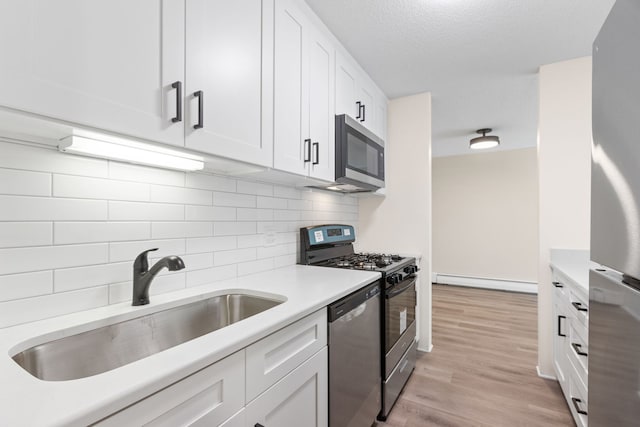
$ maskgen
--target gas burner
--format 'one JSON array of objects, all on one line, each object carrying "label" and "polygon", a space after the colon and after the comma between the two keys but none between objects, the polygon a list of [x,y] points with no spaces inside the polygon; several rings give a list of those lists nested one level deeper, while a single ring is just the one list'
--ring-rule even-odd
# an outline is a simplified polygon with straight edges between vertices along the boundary
[{"label": "gas burner", "polygon": [[356,269],[367,270],[374,270],[378,267],[377,266],[374,262],[367,261],[363,261],[365,262],[359,262],[354,265],[355,270]]},{"label": "gas burner", "polygon": [[350,260],[346,259],[341,259],[336,261],[336,266],[338,267],[347,268],[345,267],[350,267],[352,266],[352,262]]}]

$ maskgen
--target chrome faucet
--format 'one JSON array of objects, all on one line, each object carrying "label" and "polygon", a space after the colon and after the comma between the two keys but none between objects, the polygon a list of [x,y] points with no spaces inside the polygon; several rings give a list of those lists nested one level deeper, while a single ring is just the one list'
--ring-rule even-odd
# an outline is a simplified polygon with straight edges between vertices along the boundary
[{"label": "chrome faucet", "polygon": [[170,271],[177,271],[185,268],[183,260],[177,256],[168,256],[161,259],[149,269],[147,256],[148,252],[155,251],[159,248],[154,248],[145,251],[138,255],[134,262],[133,269],[133,294],[132,305],[135,306],[149,304],[149,297],[148,293],[150,285],[154,277],[158,274],[161,269],[165,267]]}]

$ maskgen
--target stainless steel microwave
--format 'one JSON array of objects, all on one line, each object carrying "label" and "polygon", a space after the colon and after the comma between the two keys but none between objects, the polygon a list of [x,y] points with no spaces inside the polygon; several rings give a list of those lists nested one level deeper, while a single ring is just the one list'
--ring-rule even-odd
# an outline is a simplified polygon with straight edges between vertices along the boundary
[{"label": "stainless steel microwave", "polygon": [[384,141],[348,115],[336,115],[335,136],[335,179],[343,191],[355,192],[360,191],[374,191],[385,186],[384,152]]}]

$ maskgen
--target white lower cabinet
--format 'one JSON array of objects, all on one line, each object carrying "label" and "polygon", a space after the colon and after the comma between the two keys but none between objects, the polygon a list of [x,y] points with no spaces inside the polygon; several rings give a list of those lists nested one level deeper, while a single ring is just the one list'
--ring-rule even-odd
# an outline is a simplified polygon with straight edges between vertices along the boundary
[{"label": "white lower cabinet", "polygon": [[553,360],[557,378],[576,424],[580,427],[587,427],[588,423],[587,393],[588,377],[588,298],[584,294],[584,290],[560,271],[554,270],[552,283],[554,287],[553,300],[554,329],[553,350]]},{"label": "white lower cabinet", "polygon": [[242,409],[244,404],[245,353],[243,350],[201,370],[97,423],[100,427],[129,425],[146,426],[215,426],[220,424]]},{"label": "white lower cabinet", "polygon": [[252,427],[260,425],[267,427],[297,427],[301,426],[310,427],[326,427],[328,423],[328,352],[326,346],[324,348],[253,401],[246,406],[246,427]]},{"label": "white lower cabinet", "polygon": [[328,422],[328,364],[326,307],[191,375],[155,393],[94,424],[101,427],[130,425],[175,427],[179,426],[206,427],[214,426],[235,427],[254,426],[261,424],[266,427],[299,427],[326,427]]}]

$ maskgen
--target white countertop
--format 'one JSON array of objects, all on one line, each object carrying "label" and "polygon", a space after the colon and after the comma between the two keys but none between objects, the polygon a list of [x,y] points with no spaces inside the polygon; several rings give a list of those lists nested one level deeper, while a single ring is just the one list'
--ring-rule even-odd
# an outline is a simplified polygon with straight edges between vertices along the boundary
[{"label": "white countertop", "polygon": [[590,262],[590,254],[589,250],[559,249],[551,249],[550,254],[550,261],[551,267],[559,271],[564,275],[583,291],[588,297],[589,287],[589,269],[597,264]]},{"label": "white countertop", "polygon": [[[0,377],[2,384],[0,388],[0,426],[87,425],[147,396],[151,393],[169,385],[194,372],[231,354],[379,278],[381,273],[296,265],[152,297],[150,305],[133,307],[127,302],[0,330]],[[56,382],[39,380],[22,369],[11,359],[12,355],[38,344],[187,303],[230,292],[286,297],[285,302],[264,312],[177,346],[105,373],[82,379]]]}]

